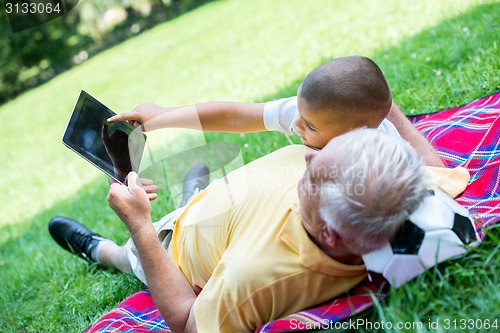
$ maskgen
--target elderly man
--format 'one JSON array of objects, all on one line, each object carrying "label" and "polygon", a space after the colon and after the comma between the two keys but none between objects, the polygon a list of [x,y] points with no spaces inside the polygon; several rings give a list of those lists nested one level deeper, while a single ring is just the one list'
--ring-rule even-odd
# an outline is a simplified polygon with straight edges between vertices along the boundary
[{"label": "elderly man", "polygon": [[[49,227],[53,236],[60,245],[102,265],[126,271],[133,270],[149,287],[158,309],[173,332],[250,332],[263,323],[325,301],[345,292],[361,281],[367,275],[359,255],[378,248],[388,241],[426,195],[423,166],[420,158],[408,143],[372,129],[358,129],[333,139],[320,151],[297,145],[285,147],[228,174],[227,181],[215,181],[198,194],[187,206],[168,215],[154,227],[151,221],[149,200],[155,197],[153,189],[141,187],[135,173],[128,174],[128,187],[117,183],[112,184],[108,196],[109,204],[129,229],[132,241],[121,247],[91,232],[77,222],[66,218],[53,218]],[[194,291],[201,291],[197,298]]]}]

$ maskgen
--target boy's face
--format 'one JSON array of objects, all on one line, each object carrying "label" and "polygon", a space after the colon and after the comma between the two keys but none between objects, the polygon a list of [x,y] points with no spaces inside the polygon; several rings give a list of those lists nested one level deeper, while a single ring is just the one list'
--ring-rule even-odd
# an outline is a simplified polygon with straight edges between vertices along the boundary
[{"label": "boy's face", "polygon": [[346,132],[349,129],[342,128],[340,122],[332,123],[331,111],[325,110],[326,111],[320,110],[311,111],[308,107],[307,102],[301,97],[299,92],[298,103],[299,117],[294,122],[294,123],[298,130],[303,144],[310,147],[321,149],[333,138]]}]

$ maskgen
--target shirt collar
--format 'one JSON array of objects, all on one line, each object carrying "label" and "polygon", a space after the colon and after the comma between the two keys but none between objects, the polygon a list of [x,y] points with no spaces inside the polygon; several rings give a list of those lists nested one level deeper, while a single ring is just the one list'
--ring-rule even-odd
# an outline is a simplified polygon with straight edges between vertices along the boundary
[{"label": "shirt collar", "polygon": [[342,277],[358,276],[358,275],[366,272],[364,264],[356,265],[347,265],[339,262],[329,256],[319,249],[317,245],[312,241],[303,226],[301,220],[298,198],[290,208],[290,212],[281,230],[278,237],[294,252],[298,255],[301,264],[311,270],[320,272],[325,274]]}]

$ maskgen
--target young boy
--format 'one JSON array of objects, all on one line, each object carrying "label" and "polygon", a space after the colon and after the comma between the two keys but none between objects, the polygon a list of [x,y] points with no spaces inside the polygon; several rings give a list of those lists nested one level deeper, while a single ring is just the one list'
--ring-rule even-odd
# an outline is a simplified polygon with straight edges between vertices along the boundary
[{"label": "young boy", "polygon": [[186,107],[172,108],[163,108],[151,103],[141,104],[132,111],[112,117],[107,121],[112,122],[126,120],[137,126],[142,126],[143,131],[149,131],[161,128],[175,127],[199,129],[204,131],[233,132],[238,133],[277,130],[287,134],[298,134],[305,145],[320,149],[332,138],[359,127],[377,128],[382,131],[396,136],[400,136],[411,143],[423,159],[426,165],[431,166],[444,167],[435,150],[407,119],[392,100],[390,89],[380,68],[370,59],[360,56],[350,56],[334,59],[321,65],[308,74],[298,89],[298,96],[265,103],[248,104],[231,102],[219,102],[196,104],[196,116],[191,112],[186,112]]}]

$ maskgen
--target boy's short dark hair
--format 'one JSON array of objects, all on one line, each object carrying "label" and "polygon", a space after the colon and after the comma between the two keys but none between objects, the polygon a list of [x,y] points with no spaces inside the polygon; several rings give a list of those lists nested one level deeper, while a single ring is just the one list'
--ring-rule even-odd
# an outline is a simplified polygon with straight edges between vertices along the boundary
[{"label": "boy's short dark hair", "polygon": [[321,65],[308,74],[301,84],[300,95],[307,103],[308,107],[311,111],[328,109],[348,113],[350,117],[355,117],[365,113],[369,113],[380,112],[385,117],[391,106],[392,100],[391,92],[388,84],[380,68],[371,59],[361,56],[349,56],[334,59]]}]

